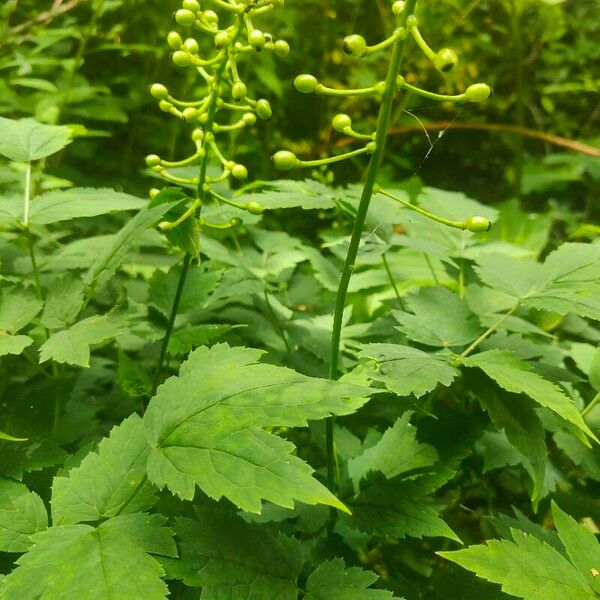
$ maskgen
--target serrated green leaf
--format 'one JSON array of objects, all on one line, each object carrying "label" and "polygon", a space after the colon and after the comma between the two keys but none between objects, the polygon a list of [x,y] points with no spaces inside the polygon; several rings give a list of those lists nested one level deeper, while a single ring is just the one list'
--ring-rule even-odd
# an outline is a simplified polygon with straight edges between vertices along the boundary
[{"label": "serrated green leaf", "polygon": [[32,199],[30,213],[30,223],[44,225],[81,218],[90,217],[122,211],[139,210],[148,204],[147,200],[107,188],[70,188],[65,190],[54,190]]},{"label": "serrated green leaf", "polygon": [[174,493],[185,499],[193,499],[196,485],[212,498],[218,499],[224,496],[245,511],[260,513],[262,499],[291,508],[296,500],[309,504],[328,504],[344,510],[344,505],[311,476],[312,470],[309,465],[291,454],[294,444],[265,431],[264,427],[305,426],[308,420],[322,419],[331,414],[351,414],[366,402],[367,389],[326,380],[309,378],[284,368],[259,363],[260,351],[220,344],[209,349],[202,347],[193,352],[181,368],[179,376],[166,380],[150,403],[144,417],[147,439],[152,448],[148,463],[148,474],[151,481],[160,488],[166,486]]},{"label": "serrated green leaf", "polygon": [[30,536],[46,529],[48,522],[48,516],[42,499],[36,494],[28,490],[24,484],[0,477],[0,552],[25,552],[31,545]]},{"label": "serrated green leaf", "polygon": [[263,525],[248,523],[236,515],[219,510],[200,509],[197,520],[178,518],[175,528],[180,546],[180,560],[167,560],[166,565],[169,577],[181,579],[189,586],[202,587],[201,600],[245,600],[250,597],[265,600],[296,600],[298,594],[297,579],[302,568],[303,558],[300,543],[293,538],[273,533]]},{"label": "serrated green leaf", "polygon": [[564,512],[553,501],[552,506],[552,513],[559,537],[563,544],[571,561],[582,574],[593,591],[600,596],[600,543],[591,530],[577,523],[574,519]]},{"label": "serrated green leaf", "polygon": [[436,388],[439,383],[447,387],[454,381],[456,371],[447,361],[440,357],[411,347],[394,344],[367,344],[359,354],[359,358],[375,360],[377,364],[366,372],[369,379],[383,383],[388,390],[400,396],[414,395],[420,397]]},{"label": "serrated green leaf", "polygon": [[207,345],[220,338],[225,334],[232,330],[243,326],[229,325],[209,324],[207,325],[195,325],[175,331],[172,336],[169,343],[169,353],[175,356],[182,356],[203,345]]},{"label": "serrated green leaf", "polygon": [[[394,311],[394,316],[399,323],[401,331],[411,340],[434,347],[446,347],[462,346],[471,342],[479,335],[481,328],[476,317],[471,311],[465,301],[445,288],[434,287],[432,288],[422,288],[416,293],[410,294],[406,299],[407,306],[414,314],[402,311]],[[440,307],[443,307],[443,318],[440,318]]]},{"label": "serrated green leaf", "polygon": [[431,466],[439,459],[436,451],[431,445],[419,443],[416,438],[417,429],[409,422],[413,412],[407,411],[394,425],[385,432],[377,444],[365,449],[356,457],[348,462],[348,471],[356,486],[370,472],[380,472],[389,479],[416,469]]},{"label": "serrated green leaf", "polygon": [[519,394],[524,393],[541,405],[551,410],[577,427],[592,439],[597,439],[585,423],[573,401],[554,384],[546,380],[535,372],[529,364],[521,360],[514,353],[504,350],[489,350],[461,360],[466,367],[476,367],[481,369],[501,387],[510,392]]},{"label": "serrated green leaf", "polygon": [[24,349],[31,345],[34,340],[28,336],[22,335],[12,335],[6,332],[0,331],[0,357],[11,354],[12,355],[18,355],[22,353]]},{"label": "serrated green leaf", "polygon": [[92,452],[86,456],[79,466],[69,471],[67,476],[55,476],[52,488],[52,512],[54,525],[73,524],[84,522],[92,522],[113,517],[122,514],[141,512],[151,507],[155,500],[155,492],[147,480],[146,463],[150,451],[145,438],[141,418],[134,414],[119,426],[112,429],[110,436],[101,441],[96,452]]},{"label": "serrated green leaf", "polygon": [[[224,273],[222,269],[209,271],[204,268],[191,267],[188,273],[179,306],[178,314],[184,314],[196,309],[202,309],[204,305],[220,283]],[[148,294],[148,304],[156,308],[165,316],[169,316],[173,305],[181,273],[181,267],[177,265],[170,269],[167,273],[157,270],[151,279]]]},{"label": "serrated green leaf", "polygon": [[305,210],[314,209],[328,209],[336,207],[336,193],[332,188],[314,180],[288,180],[265,181],[262,189],[258,192],[252,193],[247,193],[243,195],[244,202],[258,202],[267,210],[286,208],[299,207]]},{"label": "serrated green leaf", "polygon": [[154,225],[172,208],[180,202],[171,202],[143,209],[138,213],[115,235],[108,240],[101,249],[100,253],[85,275],[84,280],[88,285],[94,286],[103,285],[108,282],[126,258],[130,250],[135,247],[146,230]]},{"label": "serrated green leaf", "polygon": [[84,291],[85,287],[82,280],[73,274],[69,274],[62,277],[57,278],[49,285],[45,300],[44,307],[41,317],[41,323],[50,330],[63,329],[69,326],[77,317],[84,303]]},{"label": "serrated green leaf", "polygon": [[348,526],[379,537],[395,539],[409,536],[417,538],[430,537],[443,537],[460,542],[458,537],[439,515],[439,509],[432,504],[430,496],[435,489],[446,482],[453,473],[441,473],[431,476],[427,475],[408,479],[396,478],[386,479],[380,474],[371,474],[362,482],[360,493],[346,501],[352,512],[352,517],[342,517]]},{"label": "serrated green leaf", "polygon": [[57,152],[72,142],[72,133],[70,128],[66,126],[58,126],[42,124],[30,118],[17,120],[0,117],[0,154],[13,161],[30,162],[49,156]]},{"label": "serrated green leaf", "polygon": [[475,573],[480,577],[502,585],[503,592],[528,600],[595,600],[597,597],[589,586],[584,576],[564,557],[552,547],[532,536],[513,529],[514,542],[506,540],[489,540],[486,545],[478,545],[454,552],[439,552],[438,554]]},{"label": "serrated green leaf", "polygon": [[522,402],[520,398],[509,395],[500,396],[492,390],[488,390],[478,395],[479,402],[488,413],[495,426],[499,429],[504,429],[509,442],[526,458],[525,466],[531,476],[534,483],[532,499],[535,504],[539,501],[545,478],[547,455],[547,449],[545,441],[545,432],[541,422],[533,406]]},{"label": "serrated green leaf", "polygon": [[308,600],[383,600],[387,598],[392,598],[393,594],[389,591],[372,589],[368,589],[379,578],[375,573],[355,567],[347,568],[342,559],[334,559],[323,563],[309,575],[306,585],[307,595],[304,597]]},{"label": "serrated green leaf", "polygon": [[90,346],[104,342],[113,338],[121,333],[127,324],[127,319],[123,317],[106,315],[98,315],[84,319],[66,330],[60,331],[50,336],[40,349],[40,363],[50,360],[60,363],[89,367],[90,353]]},{"label": "serrated green leaf", "polygon": [[18,559],[16,569],[0,582],[0,600],[37,600],[43,597],[49,600],[72,597],[84,600],[113,600],[117,598],[142,598],[146,600],[165,600],[169,592],[161,577],[165,576],[162,567],[150,554],[174,556],[176,552],[169,530],[163,528],[163,518],[157,515],[130,514],[113,518],[95,527],[83,524],[55,526],[32,536],[33,544],[29,551]]},{"label": "serrated green leaf", "polygon": [[0,288],[0,329],[14,334],[31,322],[42,309],[42,301],[38,298],[33,290],[21,288],[16,286],[6,287]]},{"label": "serrated green leaf", "polygon": [[478,265],[474,268],[481,280],[489,286],[511,295],[528,306],[561,314],[572,313],[600,321],[600,244],[565,243],[547,257],[546,262],[542,264],[529,260],[520,260],[501,254],[486,254],[477,258]]}]

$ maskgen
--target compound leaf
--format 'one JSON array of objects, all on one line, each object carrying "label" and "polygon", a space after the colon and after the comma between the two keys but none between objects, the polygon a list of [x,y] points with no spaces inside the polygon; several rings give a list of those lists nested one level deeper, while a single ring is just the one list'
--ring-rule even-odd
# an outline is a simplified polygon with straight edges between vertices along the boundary
[{"label": "compound leaf", "polygon": [[176,550],[169,530],[163,527],[164,518],[158,515],[130,514],[113,518],[95,527],[83,524],[55,526],[32,536],[33,545],[29,551],[18,559],[16,569],[0,582],[0,600],[37,600],[41,598],[56,599],[69,597],[84,600],[112,600],[116,598],[138,598],[148,600],[164,600],[168,594],[167,586],[161,579],[164,575],[163,567],[150,554],[176,556]]},{"label": "compound leaf", "polygon": [[150,451],[145,438],[141,417],[133,415],[112,430],[110,436],[101,441],[96,452],[89,453],[79,466],[69,471],[68,475],[55,477],[52,488],[52,508],[54,525],[72,524],[95,521],[119,515],[144,511],[154,503],[155,495],[151,485],[147,482],[146,463]]},{"label": "compound leaf", "polygon": [[438,554],[475,573],[480,577],[502,585],[502,590],[508,594],[529,600],[592,600],[597,598],[584,577],[563,555],[546,543],[529,534],[513,528],[512,533],[514,541],[504,540],[490,540],[484,545],[476,545],[462,550],[451,552],[439,552]]},{"label": "compound leaf", "polygon": [[418,442],[416,438],[417,429],[409,422],[413,412],[408,411],[396,421],[395,425],[387,430],[376,444],[364,450],[356,457],[348,462],[349,475],[357,485],[369,472],[380,472],[389,479],[416,469],[431,466],[437,462],[438,458],[437,452],[432,446]]},{"label": "compound leaf", "polygon": [[42,124],[31,118],[16,120],[0,117],[0,154],[13,161],[30,162],[49,156],[57,152],[72,142],[72,132],[71,127]]},{"label": "compound leaf", "polygon": [[552,507],[552,512],[554,520],[560,539],[564,545],[571,561],[579,571],[583,574],[592,590],[600,595],[600,543],[591,530],[577,523],[574,519],[564,512],[553,502]]},{"label": "compound leaf", "polygon": [[[481,330],[477,317],[472,313],[465,301],[447,289],[440,287],[422,288],[416,293],[410,294],[406,300],[408,307],[414,314],[402,311],[395,311],[394,316],[399,323],[401,331],[410,339],[416,342],[435,347],[450,347],[466,345],[475,339]],[[443,306],[443,318],[439,311]]]},{"label": "compound leaf", "polygon": [[25,484],[0,477],[0,551],[7,552],[25,552],[31,545],[30,536],[47,528],[48,520],[46,509],[42,500],[37,494],[28,490]]},{"label": "compound leaf", "polygon": [[566,420],[575,425],[590,437],[596,439],[592,431],[588,428],[572,400],[561,391],[559,387],[543,378],[535,372],[529,364],[523,361],[513,352],[505,350],[488,350],[463,359],[463,365],[470,367],[477,367],[481,369],[501,387],[510,392],[519,394],[524,393],[541,405],[551,410]]},{"label": "compound leaf", "polygon": [[454,379],[456,373],[454,368],[443,358],[411,347],[392,344],[374,344],[367,344],[359,354],[361,358],[370,359],[376,361],[376,365],[366,373],[369,379],[383,383],[388,390],[400,396],[414,395],[420,397],[436,388],[438,384],[449,386]]},{"label": "compound leaf", "polygon": [[326,380],[310,378],[285,368],[259,363],[261,351],[244,348],[230,348],[226,343],[209,348],[202,347],[194,351],[182,366],[179,375],[166,381],[152,400],[144,417],[147,438],[152,449],[148,463],[149,479],[160,488],[166,487],[184,499],[193,499],[196,485],[209,496],[216,499],[225,496],[240,508],[249,512],[260,513],[263,499],[291,509],[295,499],[308,504],[327,504],[345,510],[344,505],[313,477],[311,466],[292,454],[293,444],[263,429],[267,427],[305,426],[308,419],[321,419],[333,414],[350,414],[365,403],[369,389]]},{"label": "compound leaf", "polygon": [[166,561],[166,567],[170,577],[181,579],[189,586],[202,587],[202,600],[245,600],[250,597],[265,600],[296,600],[298,593],[297,580],[303,565],[302,549],[299,542],[282,534],[271,533],[265,526],[246,522],[237,515],[219,510],[200,509],[197,520],[182,518],[177,521],[176,528],[180,550],[180,559]]},{"label": "compound leaf", "polygon": [[367,589],[378,580],[378,576],[372,572],[355,567],[346,568],[343,559],[335,559],[323,563],[312,572],[307,580],[306,589],[308,594],[304,597],[308,600],[383,600],[387,598],[392,598],[393,594],[385,590]]},{"label": "compound leaf", "polygon": [[126,319],[117,316],[103,315],[97,315],[83,320],[68,329],[60,331],[52,335],[40,348],[40,364],[51,359],[56,362],[89,367],[90,353],[90,346],[104,342],[120,334],[126,324]]},{"label": "compound leaf", "polygon": [[34,224],[43,225],[66,221],[78,218],[91,217],[121,211],[138,210],[147,205],[147,200],[107,188],[71,188],[64,190],[54,190],[32,199],[30,214],[30,223]]}]

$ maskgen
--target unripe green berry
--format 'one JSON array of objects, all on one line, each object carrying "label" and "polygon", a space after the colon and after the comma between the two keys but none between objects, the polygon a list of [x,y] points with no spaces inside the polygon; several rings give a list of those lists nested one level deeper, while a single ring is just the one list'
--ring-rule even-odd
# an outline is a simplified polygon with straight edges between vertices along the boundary
[{"label": "unripe green berry", "polygon": [[248,173],[247,168],[243,165],[239,164],[235,164],[231,170],[232,175],[238,180],[242,181],[248,179]]},{"label": "unripe green berry", "polygon": [[158,83],[154,83],[150,88],[150,93],[155,99],[162,100],[166,99],[168,96],[168,89],[163,85]]},{"label": "unripe green berry", "polygon": [[256,122],[256,115],[253,113],[245,113],[242,117],[243,122],[248,126],[253,126]]},{"label": "unripe green berry", "polygon": [[152,154],[153,155],[148,155],[145,159],[146,165],[149,167],[153,167],[159,165],[161,161],[160,157],[158,155]]},{"label": "unripe green berry", "polygon": [[161,165],[155,165],[151,167],[151,170],[156,173],[160,173],[164,171],[164,167]]},{"label": "unripe green berry", "polygon": [[149,190],[149,195],[150,199],[154,199],[160,192],[160,190],[156,188],[153,188]]},{"label": "unripe green berry", "polygon": [[194,54],[198,54],[199,50],[199,45],[197,41],[193,38],[189,38],[187,39],[186,39],[183,45],[185,50],[189,53]]},{"label": "unripe green berry", "polygon": [[196,20],[195,14],[191,10],[185,9],[181,9],[175,12],[175,20],[179,25],[188,27],[193,25]]},{"label": "unripe green berry", "polygon": [[201,142],[204,137],[204,131],[200,128],[196,128],[192,133],[191,137],[194,142]]},{"label": "unripe green berry", "polygon": [[183,42],[179,33],[175,31],[171,31],[167,37],[167,42],[171,49],[175,50],[179,50],[181,47]]},{"label": "unripe green berry", "polygon": [[364,55],[366,51],[367,47],[366,40],[362,36],[355,34],[345,37],[343,44],[343,48],[346,53],[349,54],[360,57]]},{"label": "unripe green berry", "polygon": [[254,49],[261,50],[265,45],[266,41],[264,33],[258,29],[254,29],[249,33],[248,38],[248,42]]},{"label": "unripe green berry", "polygon": [[201,6],[197,0],[183,0],[182,5],[183,8],[189,10],[193,12],[196,12],[201,10]]},{"label": "unripe green berry", "polygon": [[296,90],[302,93],[308,94],[309,93],[313,93],[316,89],[318,85],[318,80],[313,75],[307,74],[297,75],[293,83]]},{"label": "unripe green berry", "polygon": [[281,170],[290,170],[295,168],[299,166],[300,162],[294,153],[287,151],[278,151],[273,157],[273,162],[276,169]]},{"label": "unripe green berry", "polygon": [[216,13],[212,10],[207,10],[203,12],[203,14],[204,18],[207,23],[213,25],[218,23],[219,18],[217,13]]},{"label": "unripe green berry", "polygon": [[479,233],[486,232],[491,229],[491,222],[484,217],[476,216],[472,216],[465,221],[464,228],[470,232]]},{"label": "unripe green berry", "polygon": [[240,100],[244,99],[247,95],[248,91],[247,90],[247,86],[243,82],[239,81],[232,86],[232,97],[236,100]]},{"label": "unripe green berry", "polygon": [[396,0],[392,6],[392,11],[395,16],[399,16],[404,10],[405,6],[405,2],[401,0]]},{"label": "unripe green berry", "polygon": [[491,89],[487,84],[483,83],[477,83],[469,86],[465,92],[465,96],[469,102],[481,102],[487,100],[491,94]]},{"label": "unripe green berry", "polygon": [[215,45],[218,49],[223,48],[230,46],[233,40],[232,36],[226,31],[220,31],[215,35],[214,40]]},{"label": "unripe green berry", "polygon": [[245,210],[254,215],[260,215],[264,212],[264,208],[261,204],[257,203],[259,202],[251,201],[244,206]]},{"label": "unripe green berry", "polygon": [[255,110],[258,117],[263,120],[269,120],[272,116],[272,110],[269,102],[265,99],[259,99],[256,104]]},{"label": "unripe green berry", "polygon": [[449,48],[443,48],[437,52],[434,61],[434,65],[437,70],[441,72],[450,72],[455,68],[458,63],[458,57],[455,51]]},{"label": "unripe green berry", "polygon": [[280,57],[284,57],[288,55],[290,51],[290,47],[288,43],[284,40],[277,40],[274,45],[274,51],[276,55]]},{"label": "unripe green berry", "polygon": [[188,122],[190,122],[196,120],[198,116],[198,112],[195,108],[191,107],[186,107],[183,111],[183,118]]},{"label": "unripe green berry", "polygon": [[343,132],[347,127],[351,127],[352,123],[351,119],[348,115],[344,114],[339,114],[334,117],[332,121],[332,125],[335,130],[339,132]]},{"label": "unripe green berry", "polygon": [[173,107],[173,104],[166,100],[163,100],[159,102],[159,109],[162,111],[167,113],[170,112]]},{"label": "unripe green berry", "polygon": [[378,95],[383,95],[385,91],[386,87],[386,81],[382,81],[377,83],[374,87],[375,91]]},{"label": "unripe green berry", "polygon": [[173,63],[177,66],[182,67],[188,67],[191,63],[191,59],[188,53],[183,51],[179,50],[173,53],[171,57]]},{"label": "unripe green berry", "polygon": [[241,226],[243,223],[242,219],[238,217],[235,217],[230,220],[229,224],[232,228],[236,228]]}]

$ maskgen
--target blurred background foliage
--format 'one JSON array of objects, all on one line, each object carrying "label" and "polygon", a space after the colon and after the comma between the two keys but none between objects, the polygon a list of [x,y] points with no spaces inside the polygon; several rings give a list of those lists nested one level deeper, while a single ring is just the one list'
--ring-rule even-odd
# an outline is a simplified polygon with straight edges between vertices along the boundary
[{"label": "blurred background foliage", "polygon": [[[428,185],[462,191],[488,204],[520,196],[529,208],[580,213],[575,220],[592,222],[598,216],[597,199],[600,177],[600,92],[600,0],[440,0],[420,2],[419,15],[423,29],[434,48],[450,46],[460,54],[460,67],[449,75],[440,75],[420,53],[413,51],[404,71],[408,81],[441,93],[461,92],[472,80],[491,82],[495,94],[486,105],[439,105],[417,96],[405,96],[397,110],[387,154],[385,178],[396,181],[418,177]],[[46,166],[45,188],[79,185],[109,185],[142,195],[152,184],[142,162],[146,154],[174,155],[178,143],[188,144],[183,133],[189,126],[162,115],[147,90],[157,80],[182,98],[195,95],[191,70],[179,70],[170,63],[165,38],[174,25],[170,15],[180,4],[175,0],[7,0],[0,9],[0,115],[15,118],[31,116],[48,123],[80,123],[88,129],[88,136],[78,140],[65,162],[58,158]],[[269,30],[292,43],[291,56],[279,61],[264,52],[260,61],[246,67],[256,94],[271,99],[275,117],[241,142],[232,137],[231,148],[257,179],[275,178],[267,157],[283,146],[303,156],[316,156],[348,143],[328,125],[334,114],[347,111],[364,132],[374,129],[374,107],[369,100],[300,96],[289,83],[297,73],[313,73],[332,86],[365,86],[382,78],[385,66],[379,56],[364,61],[346,57],[341,50],[341,38],[354,31],[372,41],[382,38],[382,23],[391,24],[387,0],[287,0],[285,10],[273,13]],[[360,180],[366,163],[359,159],[314,176],[342,185]],[[542,133],[588,144],[587,153],[578,152],[536,136]],[[8,165],[0,166],[0,187],[19,178]],[[529,136],[512,133],[510,127],[527,128]],[[594,229],[579,230],[575,235],[594,236]]]}]

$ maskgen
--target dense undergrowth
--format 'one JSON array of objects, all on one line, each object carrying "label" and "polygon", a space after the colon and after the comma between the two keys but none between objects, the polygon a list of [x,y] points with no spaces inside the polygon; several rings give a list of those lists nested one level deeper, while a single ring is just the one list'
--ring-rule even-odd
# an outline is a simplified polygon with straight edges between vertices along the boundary
[{"label": "dense undergrowth", "polygon": [[181,6],[118,1],[54,2],[46,13],[33,3],[10,1],[0,9],[5,34],[0,41],[0,208],[0,598],[10,600],[201,598],[205,600],[375,600],[394,597],[410,600],[591,600],[600,597],[600,348],[600,252],[597,195],[600,180],[594,32],[599,2],[504,1],[500,2],[358,2],[258,0],[185,0]]}]

